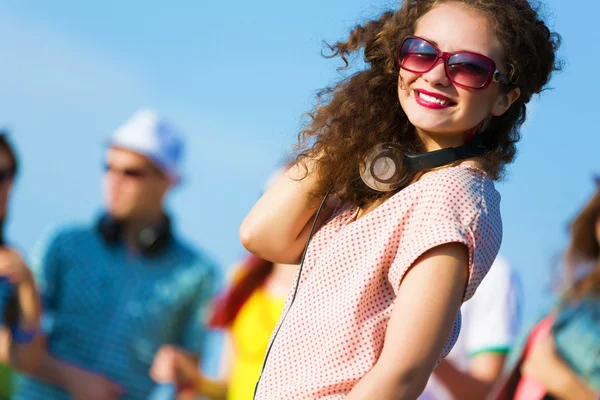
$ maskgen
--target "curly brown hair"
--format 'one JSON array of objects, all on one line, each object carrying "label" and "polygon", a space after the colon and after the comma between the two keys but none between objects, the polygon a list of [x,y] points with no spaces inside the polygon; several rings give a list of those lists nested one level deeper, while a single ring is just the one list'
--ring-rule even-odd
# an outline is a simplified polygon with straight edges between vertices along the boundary
[{"label": "curly brown hair", "polygon": [[8,132],[4,130],[0,130],[0,149],[5,150],[10,160],[12,165],[11,167],[12,171],[11,172],[16,175],[19,170],[19,163],[17,157],[16,152],[8,137]]},{"label": "curly brown hair", "polygon": [[[565,256],[566,277],[567,279],[565,301],[577,300],[591,296],[600,296],[600,238],[597,234],[597,227],[600,222],[600,187],[582,210],[571,223],[569,227],[571,234],[570,244]],[[582,267],[587,269],[582,272]]]},{"label": "curly brown hair", "polygon": [[375,145],[382,142],[395,142],[408,153],[424,152],[423,144],[399,103],[397,89],[399,69],[397,62],[397,48],[405,37],[412,34],[419,19],[436,5],[448,2],[461,3],[474,8],[487,17],[505,52],[504,64],[508,66],[510,82],[502,89],[520,88],[520,97],[503,116],[493,117],[486,129],[484,143],[489,151],[482,159],[482,168],[494,179],[501,179],[506,164],[512,162],[516,153],[516,144],[520,139],[520,128],[526,117],[526,105],[534,94],[541,92],[548,82],[553,71],[561,68],[555,54],[560,43],[560,36],[549,29],[543,21],[538,10],[525,0],[403,0],[399,10],[384,12],[379,18],[355,27],[346,40],[328,46],[330,54],[324,55],[329,58],[339,56],[348,67],[348,57],[364,48],[366,68],[319,92],[315,110],[309,114],[309,122],[299,134],[298,161],[305,166],[308,159],[315,159],[320,181],[314,195],[322,196],[333,186],[333,193],[343,202],[362,207],[387,194],[371,191],[361,182],[358,167],[364,163],[364,155]]}]

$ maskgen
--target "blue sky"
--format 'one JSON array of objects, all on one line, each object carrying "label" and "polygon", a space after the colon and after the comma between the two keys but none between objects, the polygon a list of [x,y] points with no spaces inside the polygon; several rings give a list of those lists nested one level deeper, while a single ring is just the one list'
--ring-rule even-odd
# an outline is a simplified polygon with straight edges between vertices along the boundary
[{"label": "blue sky", "polygon": [[[25,165],[13,198],[10,236],[27,252],[48,227],[73,221],[89,221],[101,208],[100,183],[103,139],[138,108],[152,106],[178,124],[187,133],[186,182],[169,201],[181,231],[206,250],[225,268],[244,253],[237,236],[239,224],[260,193],[262,184],[295,140],[302,113],[310,110],[316,91],[337,79],[339,62],[321,58],[322,41],[341,40],[353,25],[398,4],[394,1],[336,0],[225,2],[178,1],[177,5],[139,0],[91,2],[72,1],[38,2],[4,0],[0,6],[0,50],[4,59],[0,66],[0,123],[11,128]],[[599,63],[597,22],[600,2],[580,0],[577,7],[563,0],[549,0],[549,23],[564,36],[560,55],[567,61],[565,70],[552,81],[553,88],[536,101],[519,146],[520,154],[505,183],[497,185],[503,197],[504,237],[502,252],[520,272],[526,294],[525,313],[530,319],[542,306],[552,269],[552,261],[564,247],[567,222],[593,191],[592,174],[600,171],[600,137],[596,122],[599,88],[596,67]]]}]

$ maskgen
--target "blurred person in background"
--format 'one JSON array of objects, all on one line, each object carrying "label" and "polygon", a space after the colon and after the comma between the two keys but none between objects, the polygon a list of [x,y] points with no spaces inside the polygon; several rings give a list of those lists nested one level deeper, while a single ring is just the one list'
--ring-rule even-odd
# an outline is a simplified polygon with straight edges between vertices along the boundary
[{"label": "blurred person in background", "polygon": [[175,128],[148,109],[137,113],[112,135],[105,156],[104,192],[106,210],[92,225],[63,228],[44,242],[32,265],[39,287],[44,309],[43,329],[46,336],[48,354],[30,377],[24,377],[17,387],[15,395],[16,400],[113,400],[117,399],[146,400],[155,385],[148,372],[156,353],[166,347],[174,349],[183,357],[197,362],[205,339],[204,322],[214,290],[217,269],[209,259],[183,242],[176,236],[163,204],[166,196],[180,180],[180,160],[184,143]]},{"label": "blurred person in background", "polygon": [[520,287],[518,278],[509,264],[503,257],[498,256],[473,297],[461,307],[462,317],[462,327],[457,342],[447,358],[440,363],[433,373],[420,400],[483,400],[491,389],[496,380],[501,376],[507,356],[520,329]]},{"label": "blurred person in background", "polygon": [[18,171],[18,164],[15,152],[7,137],[7,132],[0,132],[0,398],[9,399],[12,393],[13,383],[13,367],[25,372],[30,372],[36,367],[41,358],[43,351],[41,340],[37,333],[39,328],[41,308],[33,277],[23,258],[18,251],[6,243],[4,234],[7,215],[9,198],[14,179]]},{"label": "blurred person in background", "polygon": [[[212,380],[206,377],[189,360],[167,351],[158,355],[152,369],[152,376],[159,382],[172,383],[181,388],[189,388],[187,395],[190,399],[200,396],[215,400],[251,400],[262,368],[264,357],[272,331],[275,327],[287,296],[294,284],[298,265],[276,264],[250,254],[232,268],[233,278],[229,287],[215,302],[208,324],[212,327],[222,329],[226,331],[223,351],[221,357],[221,369],[218,380]],[[267,181],[266,188],[292,164],[288,164],[285,168],[278,171]],[[179,399],[185,399],[185,395],[180,395]]]},{"label": "blurred person in background", "polygon": [[558,304],[551,312],[537,323],[529,334],[519,361],[497,391],[490,398],[495,399],[535,400],[546,399],[573,400],[597,400],[600,395],[600,188],[570,225],[570,244],[565,256],[565,276],[562,295]]}]

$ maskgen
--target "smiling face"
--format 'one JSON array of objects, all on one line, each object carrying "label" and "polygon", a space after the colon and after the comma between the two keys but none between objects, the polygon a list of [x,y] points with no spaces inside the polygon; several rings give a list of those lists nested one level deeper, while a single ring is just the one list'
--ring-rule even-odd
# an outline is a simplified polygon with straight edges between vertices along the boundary
[{"label": "smiling face", "polygon": [[[463,144],[466,131],[475,127],[492,115],[497,116],[503,114],[518,97],[519,89],[504,92],[500,84],[494,83],[483,89],[471,89],[458,86],[451,82],[447,75],[443,61],[439,60],[432,69],[424,73],[416,73],[401,69],[399,74],[398,95],[402,107],[410,121],[416,128],[428,151]],[[447,2],[435,7],[424,15],[417,24],[413,35],[427,40],[444,52],[466,51],[483,55],[494,61],[498,70],[505,73],[506,69],[503,64],[504,52],[488,22],[487,18],[478,11],[456,2]]]}]

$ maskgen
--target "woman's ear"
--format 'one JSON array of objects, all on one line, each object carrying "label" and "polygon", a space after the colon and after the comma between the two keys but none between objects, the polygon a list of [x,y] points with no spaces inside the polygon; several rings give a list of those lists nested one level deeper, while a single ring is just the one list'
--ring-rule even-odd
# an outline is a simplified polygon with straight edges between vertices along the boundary
[{"label": "woman's ear", "polygon": [[405,90],[406,88],[406,86],[403,79],[401,74],[398,74],[398,86],[401,90]]},{"label": "woman's ear", "polygon": [[504,114],[510,107],[520,96],[520,88],[517,87],[510,90],[509,92],[501,94],[498,97],[492,108],[491,113],[494,116],[500,116]]}]

